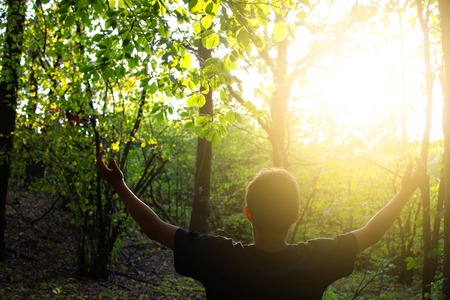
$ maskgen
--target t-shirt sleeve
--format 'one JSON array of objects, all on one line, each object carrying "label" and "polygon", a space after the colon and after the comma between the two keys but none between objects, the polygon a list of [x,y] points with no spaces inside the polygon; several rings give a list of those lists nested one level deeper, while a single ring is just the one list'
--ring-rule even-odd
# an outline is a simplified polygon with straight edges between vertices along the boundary
[{"label": "t-shirt sleeve", "polygon": [[191,277],[204,283],[210,275],[211,277],[211,266],[216,265],[213,260],[221,259],[221,251],[232,245],[232,241],[229,239],[202,234],[185,230],[186,229],[179,228],[175,234],[174,249],[174,262],[176,272],[182,275]]},{"label": "t-shirt sleeve", "polygon": [[350,233],[340,235],[333,238],[324,238],[311,240],[306,243],[309,248],[310,246],[310,253],[314,253],[313,255],[317,260],[318,267],[326,273],[328,278],[331,283],[338,279],[349,275],[353,272],[355,259],[357,252],[357,242],[355,236]]}]

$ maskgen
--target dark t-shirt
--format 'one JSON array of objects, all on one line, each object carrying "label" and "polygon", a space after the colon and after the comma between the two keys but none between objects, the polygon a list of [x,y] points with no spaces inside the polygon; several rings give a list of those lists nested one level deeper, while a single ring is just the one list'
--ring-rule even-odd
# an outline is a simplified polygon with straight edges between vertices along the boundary
[{"label": "dark t-shirt", "polygon": [[336,280],[352,273],[357,248],[355,236],[350,233],[332,238],[321,238],[302,243],[288,245],[283,251],[276,253],[271,253],[260,250],[252,245],[243,245],[226,238],[200,234],[180,229],[175,234],[174,252],[175,268],[179,274],[191,277],[203,283],[208,299],[321,299],[326,288]]}]

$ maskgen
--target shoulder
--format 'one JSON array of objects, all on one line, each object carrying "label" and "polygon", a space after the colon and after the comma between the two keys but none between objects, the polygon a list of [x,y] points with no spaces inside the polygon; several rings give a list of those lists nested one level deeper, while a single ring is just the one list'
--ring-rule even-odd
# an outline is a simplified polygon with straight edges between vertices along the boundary
[{"label": "shoulder", "polygon": [[330,238],[320,238],[309,240],[303,244],[308,247],[313,248],[317,250],[325,250],[323,251],[331,250],[344,249],[353,250],[356,252],[357,245],[357,241],[355,236],[351,233],[347,233]]},{"label": "shoulder", "polygon": [[353,264],[357,253],[357,242],[355,236],[350,233],[345,233],[347,234],[340,235],[330,238],[319,238],[310,240],[304,243],[297,244],[298,246],[304,254],[312,260],[316,261],[320,264],[335,265],[335,264],[339,265],[342,263],[349,264]]},{"label": "shoulder", "polygon": [[209,257],[212,253],[221,254],[238,249],[243,248],[242,243],[236,243],[230,238],[208,234],[204,234],[179,228],[175,233],[174,244],[174,251],[175,259],[180,258],[183,256],[188,256],[202,258]]},{"label": "shoulder", "polygon": [[233,256],[237,249],[244,248],[240,243],[234,243],[232,239],[208,234],[202,234],[197,232],[189,231],[181,228],[176,231],[174,241],[174,259],[176,271],[180,274],[192,277],[201,281],[204,280],[209,275],[205,272],[213,267],[223,263],[228,259]]},{"label": "shoulder", "polygon": [[208,244],[215,245],[222,245],[220,246],[229,245],[233,245],[234,242],[230,239],[225,237],[208,234],[204,234],[192,231],[187,230],[182,228],[180,228],[176,231],[174,240],[175,244],[175,249],[180,248],[187,247],[195,244],[196,245],[200,246]]}]

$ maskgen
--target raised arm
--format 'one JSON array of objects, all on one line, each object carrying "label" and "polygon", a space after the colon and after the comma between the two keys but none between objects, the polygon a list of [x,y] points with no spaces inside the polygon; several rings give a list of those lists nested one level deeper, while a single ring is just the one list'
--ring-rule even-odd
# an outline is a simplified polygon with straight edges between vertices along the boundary
[{"label": "raised arm", "polygon": [[401,189],[388,204],[375,214],[365,226],[351,232],[356,236],[358,247],[356,252],[360,252],[379,241],[381,238],[400,215],[401,210],[415,190],[421,185],[427,182],[427,177],[422,163],[418,160],[416,168],[416,172],[412,174],[412,164],[409,165],[402,181]]},{"label": "raised arm", "polygon": [[97,163],[97,167],[98,171],[102,176],[112,187],[118,195],[133,218],[149,238],[173,249],[174,239],[175,233],[178,227],[162,221],[154,211],[137,197],[127,186],[124,180],[123,174],[117,165],[114,159],[110,158],[108,167],[104,161],[104,151],[98,156]]}]

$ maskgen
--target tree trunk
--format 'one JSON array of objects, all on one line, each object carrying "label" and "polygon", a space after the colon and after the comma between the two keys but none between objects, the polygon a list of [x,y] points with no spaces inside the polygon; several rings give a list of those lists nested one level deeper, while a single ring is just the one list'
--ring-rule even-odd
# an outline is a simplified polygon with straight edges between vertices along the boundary
[{"label": "tree trunk", "polygon": [[[194,194],[190,224],[190,230],[204,233],[208,231],[207,222],[211,213],[210,194],[210,183],[212,159],[212,143],[206,139],[199,137],[197,143],[196,170]],[[213,116],[213,108],[212,91],[210,88],[209,91],[205,96],[206,103],[199,110],[200,115],[204,115]],[[198,52],[201,68],[203,68],[203,63],[209,58],[211,58],[211,50],[205,49],[200,43]]]},{"label": "tree trunk", "polygon": [[287,38],[280,42],[277,47],[278,52],[277,57],[277,66],[274,75],[276,89],[272,96],[270,104],[270,111],[272,122],[271,128],[268,133],[272,148],[273,165],[276,167],[288,168],[287,154],[287,139],[286,116],[287,106],[291,90],[290,83],[287,79],[287,52],[289,41]]},{"label": "tree trunk", "polygon": [[19,79],[20,58],[22,50],[23,34],[23,26],[25,19],[25,11],[26,1],[22,0],[6,0],[7,10],[7,19],[4,49],[2,61],[2,71],[0,85],[0,112],[1,116],[0,121],[0,215],[0,260],[6,259],[6,248],[4,235],[6,226],[5,213],[9,176],[10,176],[11,157],[13,146],[13,135],[15,128],[15,124],[17,100],[17,93],[19,85],[18,77]]},{"label": "tree trunk", "polygon": [[[426,169],[427,164],[431,125],[432,112],[433,90],[433,82],[434,80],[431,66],[429,32],[428,19],[424,19],[424,14],[422,0],[416,0],[419,21],[420,23],[423,35],[424,59],[427,103],[426,108],[426,116],[425,125],[422,142],[421,157]],[[421,188],[422,208],[422,222],[423,258],[422,289],[422,299],[428,299],[431,293],[431,283],[433,279],[433,275],[431,272],[431,234],[430,211],[430,200],[429,185],[428,183]]]},{"label": "tree trunk", "polygon": [[443,287],[443,293],[448,300],[450,297],[450,18],[447,17],[450,15],[450,2],[447,0],[438,0],[441,26],[443,57],[443,80],[442,84],[443,92],[443,121],[444,143],[443,179],[440,183],[444,185],[443,189],[444,212],[444,256]]}]

